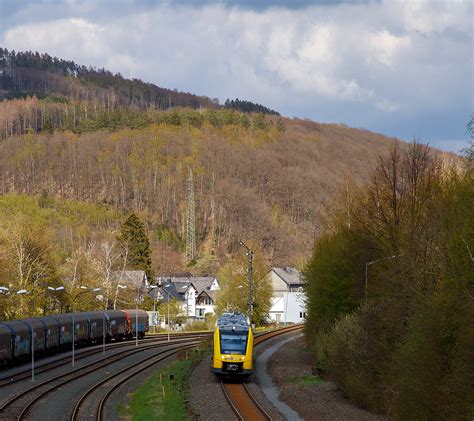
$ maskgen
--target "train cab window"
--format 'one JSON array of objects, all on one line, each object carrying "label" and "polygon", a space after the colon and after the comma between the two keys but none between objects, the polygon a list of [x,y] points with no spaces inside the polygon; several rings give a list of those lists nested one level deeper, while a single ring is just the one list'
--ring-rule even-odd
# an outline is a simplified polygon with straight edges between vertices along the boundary
[{"label": "train cab window", "polygon": [[245,355],[246,351],[248,332],[224,332],[220,331],[220,340],[221,354],[232,354]]}]

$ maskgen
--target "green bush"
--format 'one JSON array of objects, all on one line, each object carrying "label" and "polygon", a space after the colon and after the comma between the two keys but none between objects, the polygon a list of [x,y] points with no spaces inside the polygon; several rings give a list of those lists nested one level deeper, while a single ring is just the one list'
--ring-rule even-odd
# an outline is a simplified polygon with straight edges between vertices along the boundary
[{"label": "green bush", "polygon": [[194,322],[186,324],[183,327],[183,331],[203,331],[208,330],[208,327],[206,322],[202,321],[194,321]]}]

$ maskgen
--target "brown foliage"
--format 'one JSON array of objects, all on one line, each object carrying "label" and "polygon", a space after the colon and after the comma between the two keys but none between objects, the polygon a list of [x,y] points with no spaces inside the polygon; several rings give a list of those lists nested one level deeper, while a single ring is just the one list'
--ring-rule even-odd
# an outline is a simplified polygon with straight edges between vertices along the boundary
[{"label": "brown foliage", "polygon": [[309,254],[319,222],[321,209],[349,174],[357,182],[368,180],[370,167],[376,163],[376,156],[387,152],[390,142],[384,137],[368,132],[335,125],[324,125],[285,119],[286,131],[282,133],[270,128],[267,132],[234,126],[216,128],[205,123],[201,129],[163,125],[136,130],[127,129],[112,133],[96,132],[78,135],[67,132],[40,135],[32,134],[4,140],[0,145],[0,194],[9,192],[35,194],[42,192],[88,202],[105,203],[142,214],[155,226],[166,226],[184,239],[186,184],[189,166],[194,169],[197,206],[197,225],[199,242],[210,237],[219,251],[222,243],[228,251],[239,238],[257,238],[273,264],[289,264]]}]

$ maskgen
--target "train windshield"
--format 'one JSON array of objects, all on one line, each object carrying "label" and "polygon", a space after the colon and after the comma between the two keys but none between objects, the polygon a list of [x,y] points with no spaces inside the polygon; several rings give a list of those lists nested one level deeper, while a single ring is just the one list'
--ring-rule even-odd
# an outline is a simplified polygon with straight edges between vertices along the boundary
[{"label": "train windshield", "polygon": [[245,355],[246,351],[248,332],[220,332],[220,338],[221,354],[234,354]]}]

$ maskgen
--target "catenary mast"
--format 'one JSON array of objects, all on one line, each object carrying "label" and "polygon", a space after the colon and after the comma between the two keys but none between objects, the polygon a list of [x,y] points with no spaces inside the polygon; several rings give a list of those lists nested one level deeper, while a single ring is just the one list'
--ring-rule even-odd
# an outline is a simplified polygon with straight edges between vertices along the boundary
[{"label": "catenary mast", "polygon": [[194,261],[197,257],[196,246],[195,223],[195,206],[194,191],[193,176],[191,168],[188,183],[187,211],[187,221],[186,244],[186,260],[190,262]]}]

